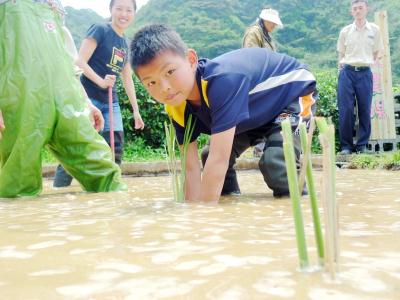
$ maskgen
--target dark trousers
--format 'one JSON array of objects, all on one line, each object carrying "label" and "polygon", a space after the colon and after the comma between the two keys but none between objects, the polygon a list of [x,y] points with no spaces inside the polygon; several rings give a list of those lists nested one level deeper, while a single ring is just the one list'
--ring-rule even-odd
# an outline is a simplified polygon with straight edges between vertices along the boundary
[{"label": "dark trousers", "polygon": [[[58,165],[56,171],[53,184],[53,187],[66,187],[70,185],[73,179],[71,175],[66,172],[62,165]],[[114,132],[115,154],[115,162],[119,165],[120,165],[122,161],[123,147],[124,141],[123,132],[121,131],[117,131],[115,132]],[[101,133],[101,134],[108,144],[110,145],[110,131],[106,131]]]},{"label": "dark trousers", "polygon": [[[301,108],[296,100],[284,110],[274,121],[257,128],[235,135],[234,139],[228,167],[221,194],[226,195],[234,193],[240,193],[240,189],[238,184],[236,172],[234,166],[238,157],[250,147],[254,146],[263,141],[265,141],[264,149],[259,161],[259,168],[267,185],[273,192],[274,197],[289,196],[289,189],[283,147],[283,138],[281,134],[281,123],[285,118],[289,118],[291,122],[293,132],[297,128],[300,120],[298,116]],[[294,146],[297,168],[300,169],[300,160],[301,148],[299,135],[294,134]],[[208,145],[203,148],[201,155],[203,166],[205,165],[209,152],[209,147]],[[311,110],[315,111],[315,104]]]},{"label": "dark trousers", "polygon": [[[373,79],[371,70],[369,68],[357,71],[348,67],[344,67],[339,74],[337,94],[339,115],[339,129],[340,141],[342,150],[359,150],[365,148],[369,140],[371,132],[371,120],[370,115],[373,90]],[[358,139],[354,148],[353,141],[353,132],[355,123],[354,110],[355,101],[357,101],[359,124],[359,128]]]}]

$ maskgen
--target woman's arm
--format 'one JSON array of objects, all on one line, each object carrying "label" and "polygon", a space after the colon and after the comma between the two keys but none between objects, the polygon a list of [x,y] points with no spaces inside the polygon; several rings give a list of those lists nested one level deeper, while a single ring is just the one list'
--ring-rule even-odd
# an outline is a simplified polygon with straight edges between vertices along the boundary
[{"label": "woman's arm", "polygon": [[80,48],[78,57],[76,63],[83,71],[83,74],[93,82],[103,89],[114,86],[116,79],[116,75],[106,75],[105,78],[101,78],[89,65],[88,62],[97,47],[97,43],[95,39],[91,38],[84,39]]},{"label": "woman's arm", "polygon": [[122,81],[127,95],[131,104],[133,111],[135,123],[135,129],[143,129],[144,127],[144,123],[142,119],[140,114],[136,96],[135,89],[132,77],[133,72],[129,64],[127,63],[124,67],[121,73]]}]

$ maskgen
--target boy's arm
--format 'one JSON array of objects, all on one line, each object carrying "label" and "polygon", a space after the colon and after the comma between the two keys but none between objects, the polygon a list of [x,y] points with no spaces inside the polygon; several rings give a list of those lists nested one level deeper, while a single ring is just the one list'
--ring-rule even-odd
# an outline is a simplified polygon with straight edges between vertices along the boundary
[{"label": "boy's arm", "polygon": [[186,164],[186,170],[185,193],[185,199],[189,201],[195,201],[200,199],[200,194],[201,172],[201,168],[198,155],[197,148],[197,142],[195,141],[188,145]]},{"label": "boy's arm", "polygon": [[203,201],[218,201],[221,193],[226,173],[228,167],[236,126],[225,131],[211,135],[209,154],[202,174],[200,200]]},{"label": "boy's arm", "polygon": [[139,109],[136,96],[135,89],[132,77],[132,70],[128,62],[124,67],[121,73],[122,81],[127,95],[131,104],[133,111],[135,123],[135,129],[143,129],[144,127],[144,123],[139,112]]},{"label": "boy's arm", "polygon": [[93,38],[85,38],[83,41],[81,46],[79,50],[79,54],[76,63],[83,71],[84,75],[100,87],[104,89],[114,86],[116,79],[116,75],[106,75],[105,78],[101,78],[89,65],[88,62],[97,47],[97,41]]}]

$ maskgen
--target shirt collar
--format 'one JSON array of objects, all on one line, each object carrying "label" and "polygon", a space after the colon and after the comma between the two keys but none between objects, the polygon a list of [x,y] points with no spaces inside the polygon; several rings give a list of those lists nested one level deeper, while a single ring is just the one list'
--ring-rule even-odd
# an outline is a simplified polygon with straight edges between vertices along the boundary
[{"label": "shirt collar", "polygon": [[[366,21],[365,25],[361,28],[361,30],[368,29],[366,30],[371,30],[372,26],[371,28],[371,23],[366,20]],[[356,25],[355,20],[352,24],[353,30],[357,30],[358,29]]]}]

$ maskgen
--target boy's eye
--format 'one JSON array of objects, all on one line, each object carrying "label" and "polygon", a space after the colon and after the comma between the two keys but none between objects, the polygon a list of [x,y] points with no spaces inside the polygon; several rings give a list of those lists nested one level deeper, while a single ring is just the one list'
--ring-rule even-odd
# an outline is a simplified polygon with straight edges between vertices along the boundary
[{"label": "boy's eye", "polygon": [[154,86],[156,84],[155,81],[151,81],[147,83],[147,86],[150,87]]},{"label": "boy's eye", "polygon": [[167,74],[168,75],[172,75],[175,71],[175,69],[172,69],[168,71]]}]

